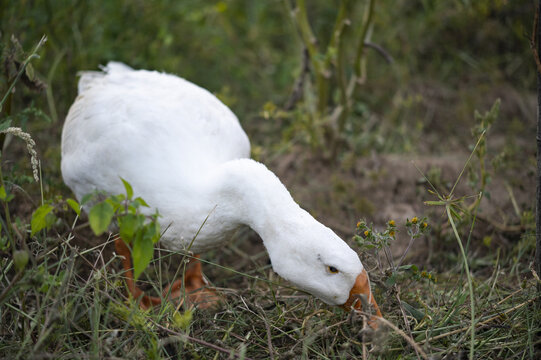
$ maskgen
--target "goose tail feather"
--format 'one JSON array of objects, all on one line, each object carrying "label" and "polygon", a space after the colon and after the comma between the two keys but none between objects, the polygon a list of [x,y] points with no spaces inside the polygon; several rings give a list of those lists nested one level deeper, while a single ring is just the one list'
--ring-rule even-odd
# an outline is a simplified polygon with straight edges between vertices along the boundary
[{"label": "goose tail feather", "polygon": [[93,87],[97,80],[102,78],[108,74],[122,72],[133,71],[133,69],[123,63],[111,61],[104,66],[100,66],[101,71],[81,71],[76,74],[80,77],[78,84],[78,95],[82,94],[92,87]]}]

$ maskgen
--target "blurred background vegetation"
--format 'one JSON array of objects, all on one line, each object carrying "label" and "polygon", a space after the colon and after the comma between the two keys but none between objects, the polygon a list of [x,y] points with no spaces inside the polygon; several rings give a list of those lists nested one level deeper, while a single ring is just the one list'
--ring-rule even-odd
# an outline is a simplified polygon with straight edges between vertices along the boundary
[{"label": "blurred background vegetation", "polygon": [[[274,104],[279,108],[284,106],[301,71],[303,46],[283,0],[248,1],[91,1],[3,1],[0,17],[3,45],[14,34],[26,50],[30,50],[44,33],[48,41],[34,66],[41,79],[48,84],[47,93],[30,97],[36,106],[44,110],[57,126],[47,127],[51,138],[56,136],[69,107],[76,94],[76,75],[78,71],[95,69],[111,60],[120,61],[136,68],[154,69],[178,74],[217,94],[239,117],[255,144],[265,144],[268,134],[265,130],[288,127],[289,122],[277,124],[260,116],[266,104]],[[445,143],[468,138],[474,108],[486,108],[498,97],[506,97],[502,103],[502,112],[514,114],[500,124],[505,132],[512,125],[530,129],[533,125],[527,104],[536,83],[529,48],[534,5],[531,0],[427,1],[397,1],[383,0],[376,3],[370,40],[382,46],[396,61],[390,66],[374,51],[367,51],[367,78],[356,99],[351,131],[362,137],[363,126],[373,113],[378,119],[379,132],[386,138],[364,144],[364,151],[372,149],[392,151],[417,150],[414,144],[422,132],[437,135],[430,150],[446,151]],[[340,1],[310,1],[308,5],[309,18],[317,38],[323,46],[328,42]],[[25,108],[30,98],[21,88],[14,106]],[[353,19],[362,17],[363,7],[353,7],[360,15],[352,15]]]},{"label": "blurred background vegetation", "polygon": [[[288,0],[188,0],[134,1],[0,0],[0,42],[4,77],[0,76],[0,92],[3,96],[10,84],[8,59],[13,57],[13,36],[28,54],[44,34],[48,40],[31,63],[36,76],[47,86],[38,91],[18,82],[10,102],[9,114],[5,106],[0,121],[10,117],[13,124],[30,133],[36,141],[42,169],[42,185],[32,184],[24,143],[6,143],[2,155],[4,173],[9,182],[26,190],[10,204],[15,220],[28,228],[30,216],[42,197],[49,200],[72,195],[62,182],[60,171],[60,135],[65,116],[77,93],[77,73],[82,70],[95,70],[109,61],[120,61],[135,68],[153,69],[177,74],[213,92],[236,113],[251,140],[253,156],[267,164],[283,179],[299,202],[345,238],[350,238],[360,216],[383,226],[390,219],[406,218],[427,210],[422,201],[427,199],[427,179],[440,189],[449,191],[478,138],[484,117],[473,115],[476,108],[483,114],[500,98],[499,116],[491,121],[487,147],[470,166],[467,183],[460,189],[463,196],[487,188],[486,202],[481,203],[479,226],[467,238],[473,241],[472,271],[487,279],[502,253],[510,278],[501,275],[502,288],[513,289],[528,275],[534,244],[532,229],[534,211],[536,75],[530,45],[535,6],[533,0],[376,0],[366,39],[382,48],[388,59],[371,47],[364,50],[363,65],[366,75],[353,97],[344,128],[329,141],[329,120],[341,100],[339,79],[331,78],[325,110],[309,115],[316,97],[314,68],[305,58],[305,46],[292,11],[296,2]],[[332,74],[338,69],[336,50],[332,45],[333,29],[342,3],[346,3],[352,22],[342,41],[350,63],[368,1],[311,0],[306,3],[307,16],[323,58],[328,55]],[[458,272],[456,243],[440,211],[432,211],[432,234],[410,260],[431,270]],[[230,286],[218,271],[210,269],[210,277],[221,285]],[[264,251],[256,239],[243,252],[252,253]],[[425,180],[409,162],[413,158],[426,175]],[[468,213],[461,226],[467,235],[471,218]],[[532,355],[539,342],[529,341],[527,354]],[[391,300],[382,307],[389,315],[394,308]],[[336,152],[327,150],[332,142],[341,144]],[[71,223],[74,214],[65,215],[64,222]],[[344,74],[350,76],[354,70],[346,67]],[[479,168],[486,158],[488,168]],[[459,348],[449,352],[459,357]],[[215,253],[215,261],[225,260]]]}]

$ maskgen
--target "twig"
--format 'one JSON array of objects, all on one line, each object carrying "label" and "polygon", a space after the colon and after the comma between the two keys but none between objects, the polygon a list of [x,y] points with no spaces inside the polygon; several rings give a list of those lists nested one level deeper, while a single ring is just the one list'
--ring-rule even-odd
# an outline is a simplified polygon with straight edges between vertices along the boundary
[{"label": "twig", "polygon": [[[177,336],[188,341],[207,347],[220,352],[225,353],[235,358],[240,358],[242,357],[233,351],[205,341],[185,334],[174,331],[170,329],[159,324],[152,319],[148,319],[148,321],[161,330],[173,335]],[[242,358],[248,360],[252,360],[251,358],[244,356]]]},{"label": "twig", "polygon": [[384,253],[390,266],[393,270],[394,271],[396,271],[396,267],[395,267],[393,259],[388,246],[385,246],[383,247]]},{"label": "twig", "polygon": [[408,253],[416,238],[415,236],[411,236],[408,244],[407,247],[400,258],[396,267],[397,268],[399,268]]},{"label": "twig", "polygon": [[363,27],[362,27],[354,63],[355,74],[357,78],[361,78],[361,65],[360,65],[363,54],[367,32],[371,22],[374,9],[374,0],[370,0],[365,11],[364,18]]},{"label": "twig", "polygon": [[532,36],[530,42],[530,47],[533,53],[534,59],[536,63],[537,69],[538,72],[541,73],[541,62],[536,48],[537,40],[538,40],[536,35],[537,33],[538,24],[539,20],[539,6],[536,7],[536,8],[533,27],[532,30]]},{"label": "twig", "polygon": [[[403,317],[406,328],[410,337],[412,336],[411,332],[411,328],[408,319],[407,321],[407,316],[403,307],[401,299],[399,294],[400,292],[400,288],[399,286],[395,284],[396,292],[396,297],[398,301],[399,307]],[[413,347],[413,348],[416,353],[418,359],[420,359],[420,357],[419,353],[415,347]]]},{"label": "twig", "polygon": [[503,232],[512,233],[519,233],[523,232],[528,229],[533,228],[533,226],[519,224],[515,225],[508,225],[500,223],[491,219],[480,214],[478,214],[477,217],[480,220],[487,223],[492,226],[499,231]]},{"label": "twig", "polygon": [[530,270],[531,270],[533,276],[537,282],[541,284],[541,280],[539,276],[535,270],[534,267],[534,262],[531,262],[530,266]]},{"label": "twig", "polygon": [[[91,267],[93,272],[98,272],[98,270],[91,261],[86,258],[83,254],[78,251],[78,249],[70,244],[69,241],[65,241],[64,243],[73,251],[75,252],[77,256],[81,258],[84,261]],[[126,300],[130,299],[125,295],[124,295],[122,291],[118,290],[118,289],[115,285],[110,282],[110,280],[105,277],[102,279],[113,289],[125,300]],[[108,241],[102,244],[101,244],[90,250],[94,250],[101,246],[106,245],[110,242]]]},{"label": "twig", "polygon": [[267,338],[267,344],[268,348],[269,356],[271,360],[274,360],[274,352],[272,344],[272,336],[270,326],[265,316],[265,312],[262,307],[258,304],[257,305],[261,313],[260,317],[263,321],[265,323]]},{"label": "twig", "polygon": [[497,305],[500,305],[518,293],[523,291],[523,289],[521,288],[517,290],[507,296],[503,299],[497,302]]},{"label": "twig", "polygon": [[301,38],[308,52],[316,78],[316,83],[318,91],[317,110],[319,113],[323,113],[327,105],[328,89],[328,85],[330,74],[324,63],[320,59],[317,39],[314,34],[308,19],[306,4],[305,0],[297,0],[296,7],[292,12],[292,14],[296,21],[296,25],[301,35]]},{"label": "twig", "polygon": [[365,46],[373,49],[383,57],[387,62],[387,63],[392,64],[394,63],[394,58],[381,46],[372,42],[366,41],[364,43]]},{"label": "twig", "polygon": [[367,353],[368,353],[366,344],[365,339],[365,335],[368,327],[367,322],[367,316],[363,315],[362,316],[363,323],[362,330],[362,356],[363,360],[367,360]]},{"label": "twig", "polygon": [[18,271],[14,277],[13,277],[11,282],[9,284],[2,292],[0,295],[0,304],[1,304],[3,300],[8,294],[11,289],[20,279],[23,273],[23,271]]},{"label": "twig", "polygon": [[449,199],[451,199],[453,195],[455,189],[466,170],[467,167],[481,142],[483,138],[486,133],[486,128],[480,135],[474,147],[457,178],[448,196]]},{"label": "twig", "polygon": [[302,68],[299,77],[296,81],[291,94],[284,106],[284,110],[288,111],[293,109],[295,105],[302,97],[303,90],[304,86],[304,82],[306,74],[308,74],[310,69],[309,64],[310,60],[308,51],[305,46],[302,53]]},{"label": "twig", "polygon": [[[482,326],[511,312],[518,309],[523,306],[528,304],[538,299],[536,298],[532,298],[525,302],[515,306],[503,312],[493,316],[486,320],[476,323],[475,326],[478,327]],[[436,336],[422,340],[421,343],[427,342],[428,340],[432,341],[447,337],[461,332],[467,331],[472,326],[467,326],[462,328],[445,333]]]},{"label": "twig", "polygon": [[513,192],[513,190],[508,181],[506,181],[505,180],[504,185],[509,194],[510,199],[516,214],[518,218],[521,218],[521,211],[519,207]]},{"label": "twig", "polygon": [[419,345],[409,336],[393,324],[384,318],[379,316],[376,320],[379,322],[381,322],[392,329],[406,340],[423,358],[423,359],[427,360],[429,359],[427,355]]},{"label": "twig", "polygon": [[265,324],[267,335],[267,342],[270,360],[274,360],[274,352],[272,344],[272,336],[270,327],[266,319],[263,316],[263,320]]}]

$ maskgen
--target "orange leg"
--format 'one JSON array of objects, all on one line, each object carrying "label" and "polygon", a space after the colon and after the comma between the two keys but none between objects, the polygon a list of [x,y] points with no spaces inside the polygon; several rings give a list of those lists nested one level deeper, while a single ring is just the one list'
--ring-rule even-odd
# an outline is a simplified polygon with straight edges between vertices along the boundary
[{"label": "orange leg", "polygon": [[[187,298],[192,304],[196,304],[198,308],[208,308],[216,306],[221,299],[213,289],[206,288],[207,283],[203,277],[201,262],[198,260],[200,255],[195,255],[195,257],[191,259],[184,274],[184,280],[180,279],[174,282],[163,291],[164,297],[170,292],[172,300],[183,296],[185,292]],[[184,292],[182,286],[184,283]]]},{"label": "orange leg", "polygon": [[145,295],[143,291],[136,286],[133,275],[131,260],[131,252],[127,245],[120,237],[115,240],[115,247],[117,254],[123,257],[122,261],[125,272],[126,279],[126,283],[129,291],[136,300],[140,299],[140,306],[145,310],[153,306],[161,304],[161,298],[157,297],[153,297]]},{"label": "orange leg", "polygon": [[[189,263],[184,275],[184,280],[180,279],[175,281],[164,290],[162,294],[163,298],[169,297],[171,299],[183,298],[185,293],[190,302],[196,305],[200,308],[208,308],[217,305],[220,299],[214,290],[205,288],[207,284],[202,275],[201,266],[199,259],[199,255],[196,255]],[[135,299],[140,299],[140,304],[141,308],[146,309],[161,304],[162,298],[145,295],[143,291],[136,286],[133,276],[130,250],[126,244],[122,239],[117,238],[115,242],[116,252],[124,257],[122,261],[125,272],[127,286],[130,292]]]}]

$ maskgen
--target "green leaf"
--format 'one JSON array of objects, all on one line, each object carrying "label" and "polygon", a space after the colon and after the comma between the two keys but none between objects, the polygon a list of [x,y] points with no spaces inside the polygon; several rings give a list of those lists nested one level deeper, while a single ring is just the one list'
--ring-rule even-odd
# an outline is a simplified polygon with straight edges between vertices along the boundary
[{"label": "green leaf", "polygon": [[396,283],[397,279],[397,277],[396,273],[393,273],[385,282],[386,285],[388,286],[392,286]]},{"label": "green leaf", "polygon": [[397,269],[402,270],[408,270],[412,269],[412,267],[416,266],[412,264],[408,264],[406,265],[402,265]]},{"label": "green leaf", "polygon": [[66,201],[69,206],[73,209],[78,216],[80,216],[80,206],[78,202],[70,198],[69,197]]},{"label": "green leaf", "polygon": [[133,196],[133,189],[129,182],[122,178],[119,178],[122,180],[124,187],[126,191],[127,197],[130,201]]},{"label": "green leaf", "polygon": [[134,199],[134,206],[138,207],[139,205],[142,206],[147,207],[151,207],[140,197],[138,197]]},{"label": "green leaf", "polygon": [[0,250],[2,251],[6,251],[8,248],[9,247],[8,238],[4,236],[0,236]]},{"label": "green leaf", "polygon": [[412,316],[418,321],[420,321],[426,316],[424,312],[418,309],[403,301],[401,301],[401,303],[405,311],[409,313]]},{"label": "green leaf", "polygon": [[152,241],[152,243],[156,243],[159,241],[160,237],[160,226],[158,222],[155,221],[148,224],[147,225],[145,230],[146,230],[144,235]]},{"label": "green leaf", "polygon": [[452,215],[453,216],[460,221],[462,220],[462,216],[456,211],[452,205],[450,206],[449,207],[450,211]]},{"label": "green leaf", "polygon": [[182,330],[187,331],[192,322],[193,316],[193,311],[191,310],[187,310],[183,312],[176,311],[173,316],[173,326]]},{"label": "green leaf", "polygon": [[91,228],[96,235],[100,235],[105,232],[108,228],[112,220],[114,213],[114,209],[112,205],[105,201],[97,204],[92,207],[89,213],[89,220]]},{"label": "green leaf", "polygon": [[127,214],[118,218],[119,226],[119,233],[121,238],[130,244],[132,240],[136,233],[140,228],[144,220],[144,215]]},{"label": "green leaf", "polygon": [[33,68],[31,64],[27,64],[26,68],[25,69],[26,77],[27,75],[28,79],[32,81],[35,80],[35,73]]},{"label": "green leaf", "polygon": [[153,252],[154,250],[152,240],[148,237],[139,232],[137,235],[133,244],[132,255],[134,266],[134,279],[137,280],[139,276],[146,268],[149,264],[153,257]]},{"label": "green leaf", "polygon": [[0,200],[5,201],[7,197],[7,194],[4,186],[1,186],[0,189]]},{"label": "green leaf", "polygon": [[44,228],[48,225],[47,216],[54,208],[49,204],[44,204],[37,208],[32,215],[31,224],[31,234],[32,236]]},{"label": "green leaf", "polygon": [[115,202],[120,204],[120,203],[124,202],[125,199],[126,201],[126,195],[122,194],[117,194],[119,195],[113,195],[109,197],[109,198],[111,202]]},{"label": "green leaf", "polygon": [[21,271],[25,268],[27,264],[29,259],[29,255],[27,251],[23,250],[15,250],[13,254],[13,258],[16,270]]},{"label": "green leaf", "polygon": [[87,193],[89,194],[84,195],[80,202],[81,205],[84,205],[92,199],[96,194],[93,192],[91,193]]},{"label": "green leaf", "polygon": [[9,120],[6,120],[1,123],[0,124],[0,132],[3,131],[11,126],[11,119],[7,119]]},{"label": "green leaf", "polygon": [[123,202],[125,198],[125,194],[120,194],[122,195],[111,196],[104,201],[106,202],[112,206],[113,210],[113,212],[117,212],[123,210],[124,207]]},{"label": "green leaf", "polygon": [[436,206],[445,205],[445,202],[443,201],[425,201],[424,204],[427,205],[432,206]]}]

